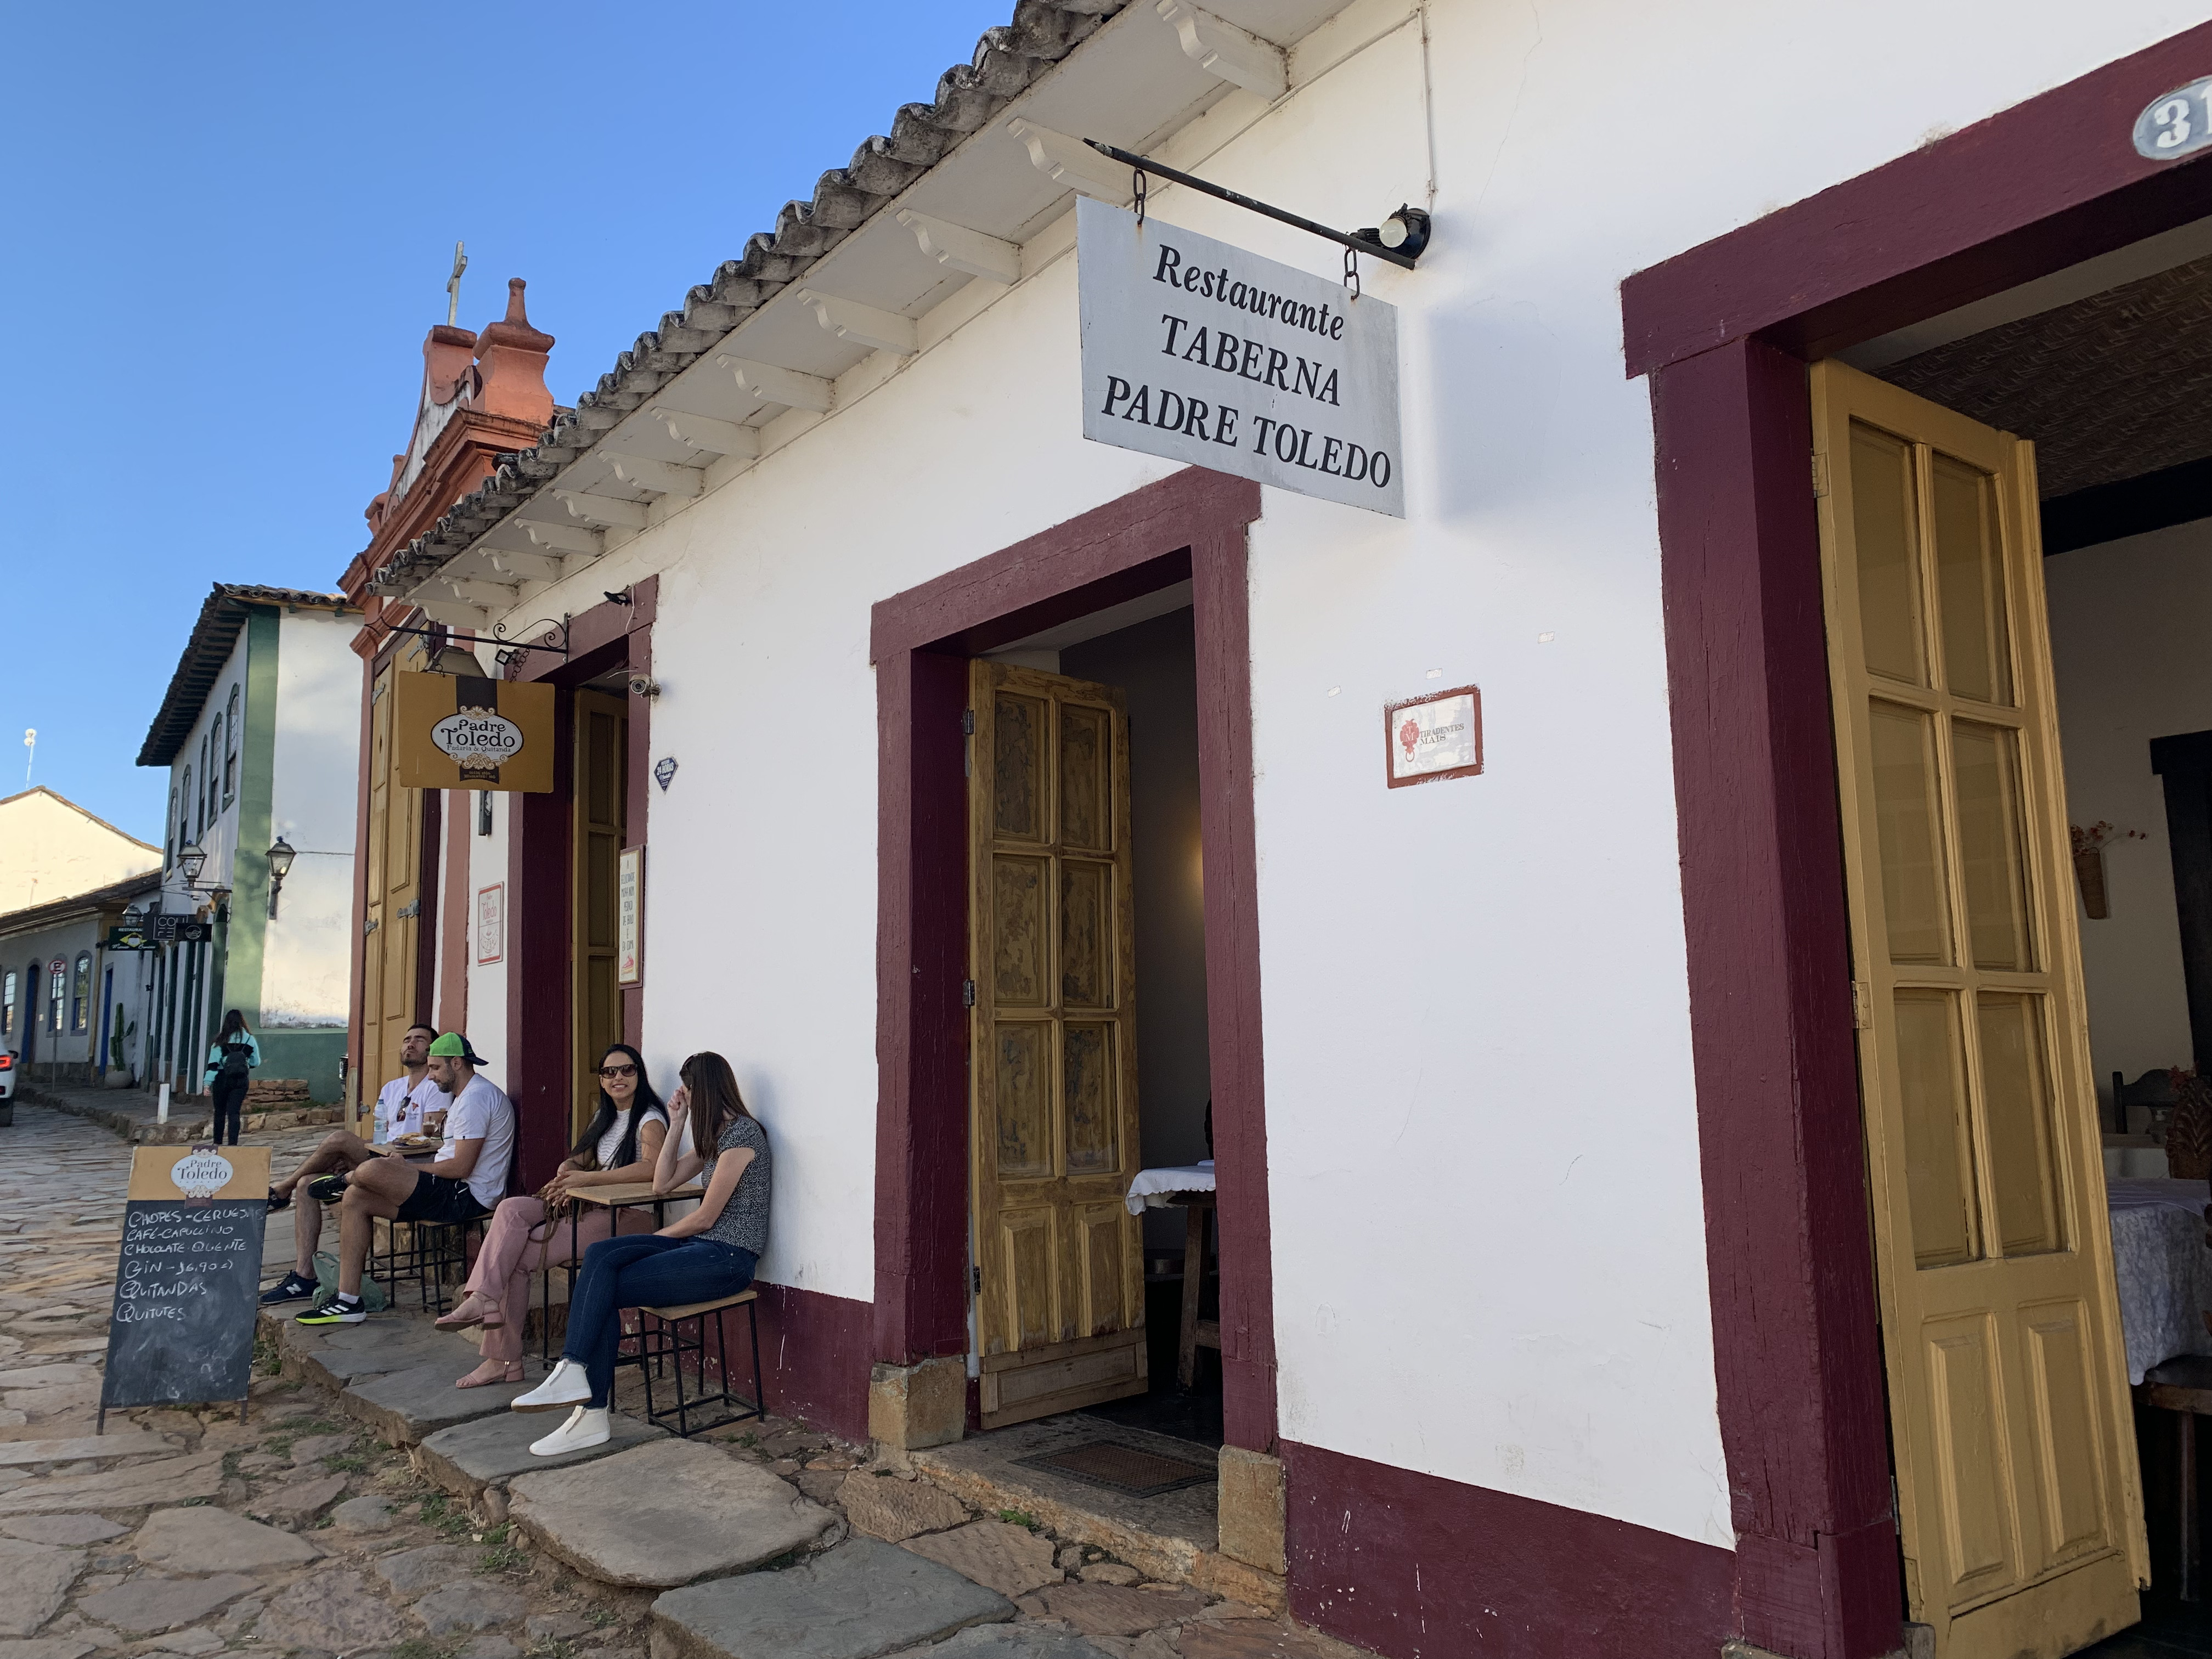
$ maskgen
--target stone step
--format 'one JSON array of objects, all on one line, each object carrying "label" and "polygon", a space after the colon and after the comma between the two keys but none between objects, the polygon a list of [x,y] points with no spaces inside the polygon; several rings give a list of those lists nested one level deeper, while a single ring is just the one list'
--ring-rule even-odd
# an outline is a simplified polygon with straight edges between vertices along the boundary
[{"label": "stone step", "polygon": [[277,1347],[285,1376],[341,1391],[355,1380],[447,1358],[463,1361],[462,1371],[477,1363],[477,1346],[465,1335],[437,1331],[428,1318],[393,1311],[375,1315],[356,1326],[304,1327],[294,1316],[310,1304],[301,1301],[262,1310],[259,1318],[260,1334]]},{"label": "stone step", "polygon": [[[834,1513],[806,1498],[762,1465],[737,1459],[709,1443],[665,1437],[580,1467],[519,1475],[509,1486],[509,1516],[551,1555],[599,1583],[629,1587],[667,1588],[749,1571],[805,1547],[836,1523]],[[551,1413],[542,1414],[549,1431],[560,1420]]]},{"label": "stone step", "polygon": [[[690,1585],[658,1597],[650,1610],[653,1659],[875,1659],[945,1638],[970,1626],[1008,1621],[1015,1610],[1006,1598],[933,1562],[872,1539],[854,1538],[789,1569]],[[999,1648],[998,1652],[1018,1655],[1025,1650]]]},{"label": "stone step", "polygon": [[1182,1583],[1239,1602],[1280,1613],[1287,1602],[1285,1580],[1219,1552],[1210,1486],[1149,1500],[1127,1498],[1014,1462],[1018,1458],[1090,1440],[1109,1439],[1186,1458],[1201,1449],[1162,1436],[1071,1416],[1045,1419],[909,1455],[916,1474],[987,1515],[1007,1510],[1023,1511],[1062,1540],[1098,1547],[1155,1581]]},{"label": "stone step", "polygon": [[416,1468],[442,1489],[477,1506],[489,1488],[504,1485],[514,1476],[611,1457],[647,1442],[667,1437],[665,1430],[620,1413],[611,1414],[611,1439],[602,1446],[550,1458],[532,1455],[528,1446],[563,1420],[558,1414],[505,1411],[439,1430],[421,1440],[413,1459]]},{"label": "stone step", "polygon": [[[450,1426],[495,1414],[509,1415],[512,1401],[542,1380],[545,1370],[534,1360],[526,1361],[524,1382],[464,1389],[455,1386],[457,1380],[482,1363],[473,1348],[465,1352],[359,1378],[340,1391],[339,1404],[349,1415],[365,1424],[389,1445],[409,1447]],[[550,1432],[560,1419],[548,1420],[540,1432]]]}]

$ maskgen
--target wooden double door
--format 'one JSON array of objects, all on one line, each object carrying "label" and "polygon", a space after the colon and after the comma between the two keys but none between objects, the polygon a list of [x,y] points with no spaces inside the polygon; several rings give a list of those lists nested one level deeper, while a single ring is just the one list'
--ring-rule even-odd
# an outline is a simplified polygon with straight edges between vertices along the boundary
[{"label": "wooden double door", "polygon": [[1124,1203],[1139,1152],[1128,736],[1125,698],[1118,689],[981,660],[971,666],[969,773],[971,1197],[981,1418],[986,1429],[1146,1391],[1149,1386],[1139,1226]]},{"label": "wooden double door", "polygon": [[366,900],[362,944],[362,1031],[358,1098],[371,1102],[383,1082],[403,1070],[399,1052],[408,1026],[432,1016],[421,982],[421,916],[424,890],[423,791],[398,781],[394,737],[395,679],[401,669],[396,659],[376,668],[371,684],[369,786],[366,854]]},{"label": "wooden double door", "polygon": [[1813,380],[1830,658],[1874,1236],[1909,1619],[1930,1626],[1941,1659],[2054,1659],[2136,1620],[2146,1559],[2087,1033],[2041,572],[2033,446],[1836,363],[1823,363]]}]

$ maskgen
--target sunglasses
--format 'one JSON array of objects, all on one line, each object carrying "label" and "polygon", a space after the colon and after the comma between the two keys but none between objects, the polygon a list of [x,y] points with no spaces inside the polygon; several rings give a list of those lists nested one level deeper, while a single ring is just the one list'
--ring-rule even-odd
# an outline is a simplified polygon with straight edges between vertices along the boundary
[{"label": "sunglasses", "polygon": [[638,1068],[635,1065],[623,1064],[611,1066],[604,1066],[599,1070],[598,1075],[603,1079],[611,1079],[636,1076]]}]

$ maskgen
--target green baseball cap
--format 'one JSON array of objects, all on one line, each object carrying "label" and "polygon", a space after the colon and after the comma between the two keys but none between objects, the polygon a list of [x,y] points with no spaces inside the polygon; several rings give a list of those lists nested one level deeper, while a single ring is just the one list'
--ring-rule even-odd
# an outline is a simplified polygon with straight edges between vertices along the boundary
[{"label": "green baseball cap", "polygon": [[436,1037],[429,1047],[428,1053],[431,1056],[461,1059],[472,1066],[485,1064],[483,1057],[476,1054],[465,1036],[457,1032],[447,1032]]}]

